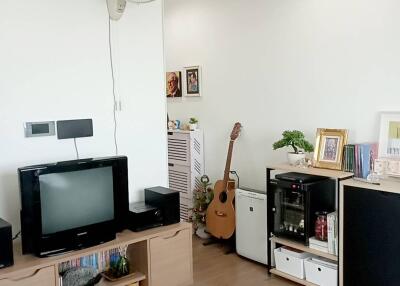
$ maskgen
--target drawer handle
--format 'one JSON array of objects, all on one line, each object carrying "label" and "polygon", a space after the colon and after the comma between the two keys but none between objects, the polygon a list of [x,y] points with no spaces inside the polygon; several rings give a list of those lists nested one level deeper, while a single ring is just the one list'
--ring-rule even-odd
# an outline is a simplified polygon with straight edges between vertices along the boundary
[{"label": "drawer handle", "polygon": [[286,257],[286,261],[289,261],[289,259],[290,258]]},{"label": "drawer handle", "polygon": [[178,231],[177,231],[172,235],[167,237],[163,237],[164,240],[167,240],[175,237],[182,231],[180,230]]},{"label": "drawer handle", "polygon": [[318,267],[318,271],[321,272],[322,271],[321,268]]},{"label": "drawer handle", "polygon": [[21,277],[13,279],[14,278],[7,278],[7,280],[16,282],[29,278],[34,276],[43,269],[38,269],[36,270],[31,274]]}]

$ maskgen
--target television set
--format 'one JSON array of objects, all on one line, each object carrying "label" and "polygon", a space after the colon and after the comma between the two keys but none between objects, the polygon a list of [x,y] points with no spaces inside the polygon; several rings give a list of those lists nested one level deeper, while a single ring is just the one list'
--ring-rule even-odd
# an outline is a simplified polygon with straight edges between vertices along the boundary
[{"label": "television set", "polygon": [[18,169],[20,187],[21,207],[21,229],[23,254],[31,253],[41,257],[53,255],[77,249],[88,247],[112,240],[116,237],[116,233],[124,228],[124,222],[129,210],[128,178],[127,157],[121,156],[102,158],[94,158],[68,161],[24,167]]}]

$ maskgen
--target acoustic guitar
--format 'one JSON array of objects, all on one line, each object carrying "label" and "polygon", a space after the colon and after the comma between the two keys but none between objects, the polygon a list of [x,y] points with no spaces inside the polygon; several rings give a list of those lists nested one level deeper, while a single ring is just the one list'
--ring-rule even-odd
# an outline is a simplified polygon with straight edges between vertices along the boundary
[{"label": "acoustic guitar", "polygon": [[214,197],[207,210],[206,217],[206,227],[208,232],[213,236],[217,238],[227,239],[231,237],[235,230],[235,211],[234,207],[235,189],[235,181],[229,179],[230,168],[231,164],[233,145],[240,133],[241,128],[241,124],[236,122],[230,136],[230,140],[229,145],[223,180],[219,180],[215,183],[214,190]]}]

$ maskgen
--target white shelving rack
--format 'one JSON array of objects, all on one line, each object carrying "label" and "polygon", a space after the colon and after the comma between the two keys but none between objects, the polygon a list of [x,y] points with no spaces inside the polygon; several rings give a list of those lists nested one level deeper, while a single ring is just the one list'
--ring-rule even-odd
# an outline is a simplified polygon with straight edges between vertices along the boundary
[{"label": "white shelving rack", "polygon": [[169,188],[180,192],[180,212],[181,220],[188,221],[190,220],[193,206],[193,190],[197,187],[201,187],[200,177],[204,174],[204,153],[203,132],[200,130],[189,131],[179,130],[168,130],[168,153],[169,175]]}]

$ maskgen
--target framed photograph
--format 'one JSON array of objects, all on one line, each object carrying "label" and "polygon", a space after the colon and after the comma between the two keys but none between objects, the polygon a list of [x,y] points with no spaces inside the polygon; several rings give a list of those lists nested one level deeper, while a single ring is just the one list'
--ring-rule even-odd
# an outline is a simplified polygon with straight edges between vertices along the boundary
[{"label": "framed photograph", "polygon": [[181,98],[182,96],[182,89],[181,72],[179,71],[176,71],[172,72],[167,72],[166,75],[166,94],[167,98]]},{"label": "framed photograph", "polygon": [[316,145],[314,153],[314,167],[339,170],[343,169],[342,168],[343,155],[344,145],[347,145],[348,130],[344,129],[326,129],[318,128],[317,131]]},{"label": "framed photograph", "polygon": [[383,158],[400,159],[400,112],[382,112],[380,118],[380,126],[379,149],[378,154],[379,158]]},{"label": "framed photograph", "polygon": [[202,95],[200,94],[201,88],[201,70],[199,66],[193,66],[189,67],[185,67],[185,71],[186,89],[186,96],[196,97],[200,97]]}]

